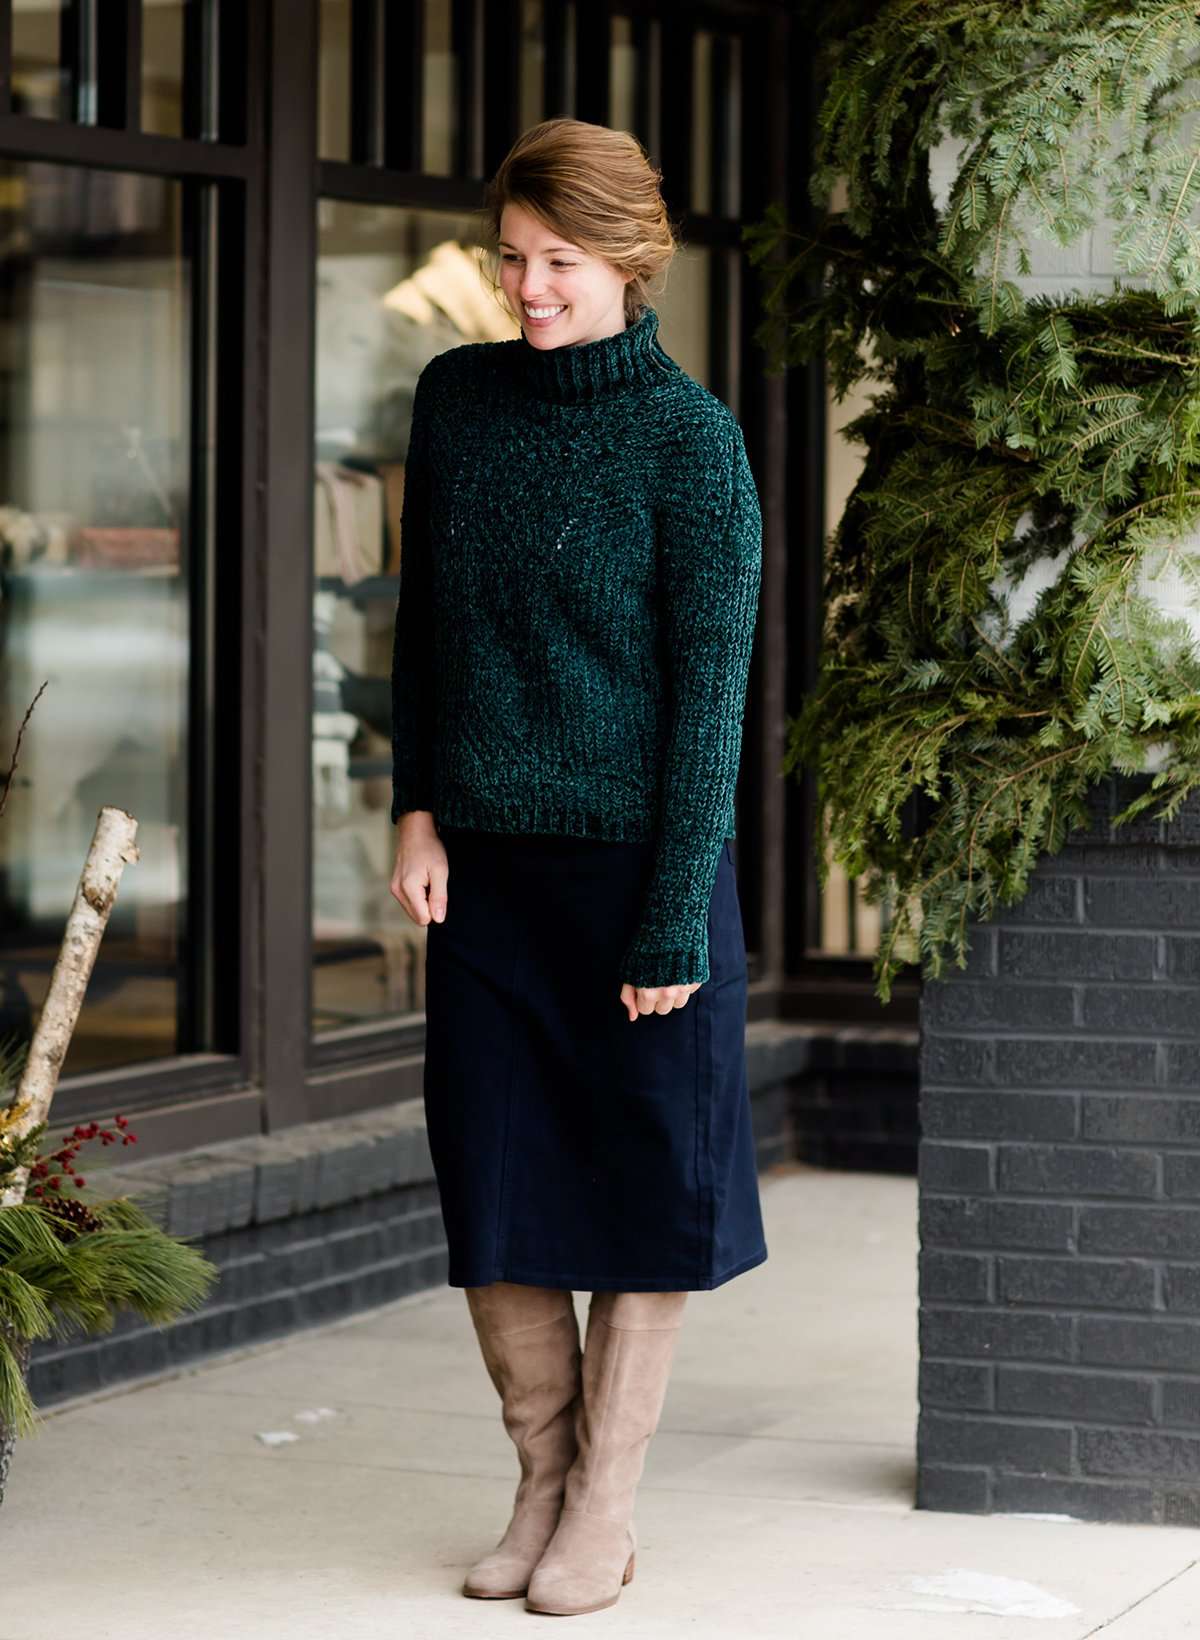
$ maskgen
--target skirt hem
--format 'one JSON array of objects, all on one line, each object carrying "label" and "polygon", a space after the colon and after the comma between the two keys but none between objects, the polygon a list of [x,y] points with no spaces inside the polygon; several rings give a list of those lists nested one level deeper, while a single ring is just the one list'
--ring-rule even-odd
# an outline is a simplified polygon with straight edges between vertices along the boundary
[{"label": "skirt hem", "polygon": [[640,1277],[563,1275],[559,1273],[503,1268],[492,1274],[466,1275],[453,1268],[447,1278],[447,1286],[460,1288],[489,1285],[493,1282],[502,1281],[518,1285],[534,1285],[580,1291],[708,1291],[765,1262],[769,1254],[765,1244],[753,1255],[707,1280],[682,1281],[675,1277]]}]

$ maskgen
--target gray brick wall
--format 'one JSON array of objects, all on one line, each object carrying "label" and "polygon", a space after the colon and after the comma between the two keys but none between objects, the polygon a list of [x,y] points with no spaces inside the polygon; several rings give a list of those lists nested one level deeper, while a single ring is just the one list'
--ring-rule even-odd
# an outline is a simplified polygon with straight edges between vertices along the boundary
[{"label": "gray brick wall", "polygon": [[1170,826],[1146,820],[1114,829],[1110,818],[1134,787],[1113,781],[1096,794],[1091,827],[1058,856],[1041,861],[1029,896],[974,933],[969,964],[924,989],[921,1033],[919,1506],[964,1511],[1046,1511],[1099,1520],[1200,1524],[1200,803],[1191,802]]}]

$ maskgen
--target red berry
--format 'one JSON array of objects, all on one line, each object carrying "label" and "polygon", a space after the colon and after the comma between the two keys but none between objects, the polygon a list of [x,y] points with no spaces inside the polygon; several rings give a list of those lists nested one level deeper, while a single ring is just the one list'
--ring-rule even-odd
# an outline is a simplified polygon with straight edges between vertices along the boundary
[{"label": "red berry", "polygon": [[85,1183],[84,1177],[80,1176],[74,1176],[73,1181],[77,1187],[82,1187]]}]

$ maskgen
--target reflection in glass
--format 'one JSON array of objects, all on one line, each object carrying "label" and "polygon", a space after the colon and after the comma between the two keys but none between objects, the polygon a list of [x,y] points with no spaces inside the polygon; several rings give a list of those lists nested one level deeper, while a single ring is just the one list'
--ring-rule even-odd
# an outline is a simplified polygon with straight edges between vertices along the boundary
[{"label": "reflection in glass", "polygon": [[660,315],[659,338],[666,352],[703,385],[711,387],[711,340],[710,333],[712,252],[704,248],[684,247],[677,252],[670,265],[665,291],[652,300]]},{"label": "reflection in glass", "polygon": [[709,31],[698,29],[693,38],[693,97],[691,205],[694,211],[707,213],[713,209],[711,160],[713,131],[712,82],[713,36]]},{"label": "reflection in glass", "polygon": [[350,156],[350,101],[351,11],[350,0],[321,0],[319,19],[318,154],[323,159],[346,161]]},{"label": "reflection in glass", "polygon": [[454,169],[454,140],[458,124],[457,65],[453,41],[451,0],[424,0],[423,127],[423,153],[421,170],[429,175],[450,175]]},{"label": "reflection in glass", "polygon": [[545,49],[543,0],[522,0],[522,34],[521,41],[519,102],[521,130],[527,130],[545,117]]},{"label": "reflection in glass", "polygon": [[64,1069],[70,1074],[178,1052],[186,948],[188,603],[187,550],[190,268],[180,249],[181,187],[165,179],[44,164],[4,166],[0,230],[0,776],[6,770],[20,721],[42,682],[49,682],[29,723],[0,829],[0,1034],[28,1035],[36,1023],[99,807],[116,804],[137,817],[140,859],[124,876]]},{"label": "reflection in glass", "polygon": [[14,112],[46,118],[70,118],[69,79],[62,66],[63,58],[61,47],[62,8],[49,0],[14,0],[12,20],[12,103]]},{"label": "reflection in glass", "polygon": [[722,42],[726,53],[728,78],[724,116],[724,140],[725,162],[720,213],[727,216],[740,216],[742,207],[741,190],[742,149],[741,140],[743,115],[742,56],[742,42],[740,36],[730,36]]},{"label": "reflection in glass", "polygon": [[433,355],[466,341],[505,339],[519,334],[481,278],[471,217],[325,201],[320,204],[317,329],[314,648],[313,829],[314,1030],[318,1031],[423,1009],[424,931],[412,924],[388,891],[396,844],[391,819],[390,668],[401,553],[400,520],[413,392],[420,370]]},{"label": "reflection in glass", "polygon": [[144,0],[142,18],[142,129],[157,134],[178,136],[183,134],[184,13],[188,0]]},{"label": "reflection in glass", "polygon": [[628,16],[614,15],[610,18],[610,66],[609,125],[615,129],[634,132],[636,119],[637,59],[634,45],[632,20]]}]

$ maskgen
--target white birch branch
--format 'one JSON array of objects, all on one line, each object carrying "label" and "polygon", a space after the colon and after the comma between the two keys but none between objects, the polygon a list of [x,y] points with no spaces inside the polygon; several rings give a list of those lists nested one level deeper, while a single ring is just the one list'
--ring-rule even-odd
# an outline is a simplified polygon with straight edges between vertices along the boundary
[{"label": "white birch branch", "polygon": [[[107,805],[101,809],[38,1023],[29,1048],[14,1102],[28,1107],[12,1131],[12,1138],[19,1138],[47,1119],[61,1067],[65,1059],[125,864],[137,861],[136,820],[124,811]],[[24,1198],[28,1181],[28,1167],[16,1171],[8,1188],[0,1198],[0,1206],[20,1205]]]}]

